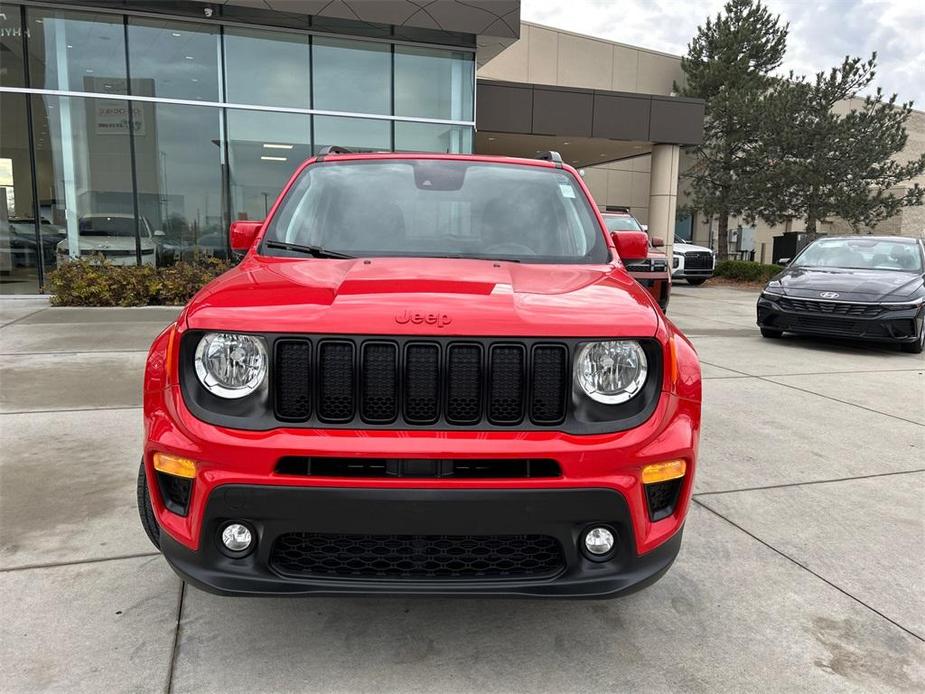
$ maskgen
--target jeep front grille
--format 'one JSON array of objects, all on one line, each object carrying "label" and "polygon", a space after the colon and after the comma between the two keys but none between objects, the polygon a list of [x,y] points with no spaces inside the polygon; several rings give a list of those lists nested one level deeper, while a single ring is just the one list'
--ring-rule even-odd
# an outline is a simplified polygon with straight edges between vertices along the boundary
[{"label": "jeep front grille", "polygon": [[445,341],[329,338],[317,339],[286,337],[275,341],[272,384],[275,414],[280,421],[344,424],[357,421],[367,424],[424,426],[438,424],[467,427],[481,425],[512,426],[528,420],[536,425],[557,425],[564,420],[570,383],[568,349],[564,344],[540,343],[529,345],[520,342],[475,340]]}]

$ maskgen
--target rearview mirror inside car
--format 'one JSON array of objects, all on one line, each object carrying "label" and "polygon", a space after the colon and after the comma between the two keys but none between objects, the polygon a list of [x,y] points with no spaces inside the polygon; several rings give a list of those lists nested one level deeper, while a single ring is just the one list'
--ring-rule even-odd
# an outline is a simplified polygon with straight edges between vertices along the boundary
[{"label": "rearview mirror inside car", "polygon": [[239,221],[233,222],[230,226],[230,243],[232,250],[246,252],[253,244],[263,224],[262,220],[260,221]]}]

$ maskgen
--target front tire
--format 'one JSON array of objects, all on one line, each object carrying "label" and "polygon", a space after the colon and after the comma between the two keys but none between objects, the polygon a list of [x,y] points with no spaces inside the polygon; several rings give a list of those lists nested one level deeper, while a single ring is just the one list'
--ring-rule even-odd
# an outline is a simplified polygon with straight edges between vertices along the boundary
[{"label": "front tire", "polygon": [[925,348],[925,321],[923,321],[922,327],[920,330],[919,339],[912,343],[900,343],[901,350],[906,353],[919,354],[923,352],[923,348]]},{"label": "front tire", "polygon": [[687,278],[688,284],[692,286],[699,286],[703,284],[709,278]]},{"label": "front tire", "polygon": [[147,482],[145,469],[143,461],[139,468],[136,493],[137,499],[137,505],[142,526],[149,539],[156,548],[160,551],[160,529],[157,523],[150,497]]},{"label": "front tire", "polygon": [[770,339],[778,339],[782,337],[784,331],[776,330],[764,327],[760,327],[760,330],[762,337]]}]

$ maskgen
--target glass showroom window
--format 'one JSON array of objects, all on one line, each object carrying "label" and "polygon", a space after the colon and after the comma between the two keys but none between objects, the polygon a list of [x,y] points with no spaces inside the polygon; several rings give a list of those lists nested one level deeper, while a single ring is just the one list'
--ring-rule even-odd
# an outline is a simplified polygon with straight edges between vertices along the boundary
[{"label": "glass showroom window", "polygon": [[130,16],[128,30],[129,58],[133,95],[152,96],[201,101],[220,102],[219,55],[219,28],[189,23],[134,18]]},{"label": "glass showroom window", "polygon": [[404,46],[395,46],[395,115],[413,117],[473,121],[474,55],[469,53]]},{"label": "glass showroom window", "polygon": [[0,3],[0,12],[6,19],[0,31],[0,53],[3,57],[0,61],[0,86],[9,87],[21,87],[25,86],[22,33],[20,24],[21,14],[21,6],[5,3]]},{"label": "glass showroom window", "polygon": [[198,253],[221,256],[227,253],[227,223],[222,181],[223,159],[223,140],[221,132],[221,108],[188,106],[162,103],[139,103],[134,138],[139,215],[150,224],[157,241],[158,263],[169,264],[181,259],[189,259]]},{"label": "glass showroom window", "polygon": [[42,248],[36,237],[35,219],[30,158],[28,147],[26,96],[5,93],[0,96],[0,174],[0,294],[38,293],[38,266],[41,261]]},{"label": "glass showroom window", "polygon": [[224,34],[224,46],[226,85],[226,100],[231,103],[283,107],[310,108],[310,69],[309,40],[307,35],[251,30],[227,27]]},{"label": "glass showroom window", "polygon": [[390,121],[345,117],[314,116],[314,152],[318,152],[322,148],[329,145],[337,145],[358,151],[373,151],[392,150]]},{"label": "glass showroom window", "polygon": [[68,91],[97,92],[107,94],[127,94],[126,73],[126,60],[123,19],[119,16],[28,7],[27,12],[30,81],[33,88]]},{"label": "glass showroom window", "polygon": [[306,115],[229,109],[227,113],[227,132],[232,218],[236,220],[262,220],[293,172],[303,161],[311,156],[310,117]]},{"label": "glass showroom window", "polygon": [[[120,100],[74,97],[32,96],[32,109],[37,189],[41,219],[41,242],[46,272],[72,258],[99,254],[117,265],[133,265],[137,263],[136,222],[134,211],[130,152],[129,103]],[[154,265],[154,237],[147,231],[141,242],[142,261]]]},{"label": "glass showroom window", "polygon": [[468,126],[458,126],[439,124],[407,122],[397,121],[395,125],[395,151],[423,152],[462,153],[472,153],[472,128]]},{"label": "glass showroom window", "polygon": [[316,37],[313,41],[312,56],[314,108],[322,110],[391,115],[391,49],[388,44]]}]

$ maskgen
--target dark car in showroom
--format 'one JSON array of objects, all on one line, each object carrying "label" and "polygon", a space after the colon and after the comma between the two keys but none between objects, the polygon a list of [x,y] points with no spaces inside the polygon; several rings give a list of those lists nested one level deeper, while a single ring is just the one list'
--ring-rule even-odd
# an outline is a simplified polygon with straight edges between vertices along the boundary
[{"label": "dark car in showroom", "polygon": [[925,239],[891,236],[848,236],[819,238],[802,250],[763,290],[757,305],[757,322],[764,337],[777,338],[786,332],[898,343],[903,351],[919,354],[925,344]]}]

